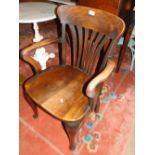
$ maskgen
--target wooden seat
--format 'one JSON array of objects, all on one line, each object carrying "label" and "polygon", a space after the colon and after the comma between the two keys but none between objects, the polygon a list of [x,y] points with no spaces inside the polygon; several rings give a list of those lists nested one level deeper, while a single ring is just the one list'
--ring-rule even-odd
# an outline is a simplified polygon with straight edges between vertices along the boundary
[{"label": "wooden seat", "polygon": [[[76,136],[87,115],[91,112],[98,112],[100,103],[99,98],[104,81],[109,77],[115,67],[115,64],[113,60],[108,57],[124,31],[125,25],[123,21],[118,17],[105,11],[87,7],[77,6],[71,6],[65,5],[63,6],[59,6],[57,10],[57,14],[61,24],[61,34],[60,38],[53,40],[47,39],[31,45],[21,51],[21,58],[33,68],[34,76],[26,81],[24,85],[24,94],[33,110],[35,115],[34,116],[38,116],[37,107],[39,106],[53,116],[59,119],[62,123],[70,141],[70,149],[76,149]],[[43,46],[58,43],[60,48],[60,64],[49,69],[42,71],[39,63],[30,56],[31,51]],[[70,46],[70,65],[66,61],[66,46]]]},{"label": "wooden seat", "polygon": [[88,104],[88,98],[84,95],[83,90],[84,85],[87,80],[90,77],[79,70],[70,66],[65,66],[63,67],[57,66],[44,72],[43,72],[37,76],[35,76],[28,80],[25,84],[25,92],[38,104],[47,111],[59,119],[66,121],[76,121],[81,119],[87,111],[89,105]]}]

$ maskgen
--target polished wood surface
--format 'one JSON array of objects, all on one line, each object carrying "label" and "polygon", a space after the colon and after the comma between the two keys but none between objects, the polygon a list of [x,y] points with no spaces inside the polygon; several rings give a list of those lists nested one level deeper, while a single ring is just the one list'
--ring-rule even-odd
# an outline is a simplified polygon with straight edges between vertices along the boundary
[{"label": "polished wood surface", "polygon": [[89,82],[89,86],[88,84],[86,92],[87,96],[91,97],[89,98],[94,98],[96,95],[96,90],[95,90],[98,86],[100,84],[106,79],[107,79],[112,72],[115,66],[115,65],[114,61],[110,60],[108,60],[107,64],[104,70]]},{"label": "polished wood surface", "polygon": [[[124,22],[119,17],[115,16],[112,14],[102,10],[87,7],[77,6],[73,9],[72,7],[64,6],[62,6],[60,10],[58,7],[58,14],[60,18],[60,20],[62,24],[62,42],[63,40],[62,49],[63,53],[62,54],[62,63],[65,64],[66,62],[65,57],[66,59],[65,45],[65,41],[64,43],[65,37],[65,31],[67,28],[69,35],[69,40],[71,47],[71,53],[72,57],[71,59],[72,65],[78,67],[86,73],[91,75],[92,74],[97,73],[99,67],[100,69],[100,70],[104,68],[107,61],[107,58],[117,41],[123,33],[125,28]],[[95,12],[95,16],[88,15],[90,10],[94,11]],[[99,58],[104,58],[101,60],[102,64],[99,65]],[[73,14],[75,16],[70,16]],[[104,48],[104,52],[103,54],[103,50]],[[63,13],[66,12],[65,14]]]},{"label": "polished wood surface", "polygon": [[[24,93],[35,103],[31,105],[36,117],[37,115],[37,105],[61,121],[68,136],[70,141],[70,148],[75,149],[76,145],[76,141],[75,141],[77,133],[84,119],[89,113],[91,111],[95,112],[99,110],[99,97],[103,83],[110,75],[115,67],[115,63],[111,60],[109,60],[109,55],[113,49],[118,40],[124,32],[125,26],[124,22],[118,17],[112,14],[105,11],[87,7],[77,6],[69,6],[66,5],[58,7],[57,12],[60,22],[62,26],[61,33],[61,38],[53,41],[49,40],[44,40],[30,46],[26,48],[21,51],[21,56],[23,60],[34,67],[35,71],[34,76],[27,80],[24,85]],[[49,69],[44,70],[46,71],[41,71],[37,65],[30,58],[30,52],[36,48],[45,45],[56,42],[60,43],[61,47],[60,54],[60,65],[56,66],[53,66]],[[70,45],[71,59],[71,64],[67,66],[66,59],[66,46],[68,44]],[[91,10],[95,11],[95,16],[90,15],[89,12]]]},{"label": "polished wood surface", "polygon": [[131,10],[133,10],[135,4],[135,0],[79,0],[78,4],[80,5],[92,7],[100,9],[105,10],[119,16],[124,19],[128,14]]},{"label": "polished wood surface", "polygon": [[88,76],[79,70],[70,66],[55,66],[50,69],[43,72],[36,77],[34,77],[30,79],[26,82],[25,88],[25,92],[28,93],[31,98],[38,104],[43,108],[56,117],[64,121],[75,121],[81,119],[84,115],[87,110],[88,106],[88,99],[83,93],[83,87],[86,81],[88,80],[89,76]]},{"label": "polished wood surface", "polygon": [[116,68],[116,72],[118,72],[121,66],[124,56],[128,46],[128,44],[130,40],[131,35],[135,25],[135,11],[133,11],[135,10],[131,11],[130,15],[126,17],[126,29],[123,36],[124,36],[124,39],[122,47],[121,47],[118,59],[117,67]]},{"label": "polished wood surface", "polygon": [[[116,33],[114,37],[118,37],[124,30],[124,23],[119,17],[115,16],[110,13],[106,11],[93,8],[86,7],[82,6],[76,6],[73,10],[71,7],[63,6],[62,6],[60,10],[60,6],[57,10],[58,16],[60,16],[60,19],[62,24],[70,24],[75,25],[89,29],[93,30],[94,31],[99,32],[103,34],[109,35],[117,30],[117,35]],[[95,15],[90,15],[89,12],[91,10],[95,12]],[[74,16],[70,16],[70,14],[74,14]],[[65,12],[67,13],[63,14],[65,10]]]},{"label": "polished wood surface", "polygon": [[126,26],[125,31],[123,35],[124,39],[123,45],[120,50],[118,60],[117,67],[116,71],[118,72],[124,57],[125,53],[126,50],[129,42],[130,36],[131,38],[131,33],[134,27],[135,23],[135,14],[133,10],[135,6],[135,0],[79,0],[79,2],[78,4],[80,5],[92,7],[105,10],[114,14],[122,18],[125,22]]},{"label": "polished wood surface", "polygon": [[79,4],[82,5],[96,8],[106,10],[108,11],[111,10],[109,11],[115,14],[118,14],[119,10],[118,8],[118,4],[119,0],[109,0],[111,1],[107,0],[79,0]]}]

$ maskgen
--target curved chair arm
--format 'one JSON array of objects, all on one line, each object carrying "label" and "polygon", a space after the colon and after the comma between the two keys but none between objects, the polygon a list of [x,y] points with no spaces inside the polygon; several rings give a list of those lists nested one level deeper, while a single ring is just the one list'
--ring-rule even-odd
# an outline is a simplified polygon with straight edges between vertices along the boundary
[{"label": "curved chair arm", "polygon": [[99,89],[100,90],[103,83],[109,76],[112,72],[115,67],[115,62],[112,60],[108,60],[107,64],[104,70],[100,73],[94,78],[90,81],[86,89],[86,93],[89,98],[96,98],[94,97],[98,95],[98,93]]},{"label": "curved chair arm", "polygon": [[60,43],[61,41],[60,37],[58,40],[58,38],[53,40],[49,39],[46,39],[36,43],[34,43],[31,45],[21,50],[20,55],[21,58],[26,62],[31,65],[36,73],[37,73],[41,72],[41,68],[40,64],[36,61],[30,56],[30,52],[35,49],[45,46],[46,46],[53,43]]}]

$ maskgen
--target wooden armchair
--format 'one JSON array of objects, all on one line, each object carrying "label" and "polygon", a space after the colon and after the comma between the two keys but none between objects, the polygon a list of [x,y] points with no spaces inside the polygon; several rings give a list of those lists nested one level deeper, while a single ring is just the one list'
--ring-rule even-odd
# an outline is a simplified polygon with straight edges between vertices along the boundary
[{"label": "wooden armchair", "polygon": [[[104,80],[107,79],[112,72],[115,66],[114,61],[109,59],[109,55],[116,43],[123,33],[125,26],[124,22],[118,17],[105,11],[87,7],[62,5],[58,7],[57,12],[58,17],[62,26],[60,39],[52,40],[54,41],[48,39],[32,45],[21,51],[21,58],[33,67],[35,74],[24,83],[24,93],[28,100],[34,112],[34,117],[38,116],[37,108],[38,106],[48,113],[61,121],[68,136],[70,143],[70,149],[75,149],[76,143],[76,135],[85,117],[92,111],[98,111],[99,107],[99,96]],[[45,46],[52,43],[60,43],[62,49],[60,51],[60,57],[61,63],[43,71],[42,72],[39,63],[34,61],[29,55],[30,52],[38,47]],[[65,46],[67,42],[70,46],[71,52],[71,65],[66,65],[66,53]]]}]

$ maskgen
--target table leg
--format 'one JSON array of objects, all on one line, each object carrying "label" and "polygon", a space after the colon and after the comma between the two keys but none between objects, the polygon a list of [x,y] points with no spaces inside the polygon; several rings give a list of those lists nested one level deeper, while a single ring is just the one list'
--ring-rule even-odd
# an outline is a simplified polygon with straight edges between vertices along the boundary
[{"label": "table leg", "polygon": [[[55,58],[55,54],[53,53],[49,54],[48,51],[47,53],[44,47],[42,47],[37,49],[36,50],[34,56],[32,56],[32,58],[39,62],[41,66],[42,71],[43,70],[46,69],[46,61],[50,58]],[[34,35],[33,42],[38,42],[42,40],[43,38],[43,37],[41,34],[40,36],[38,24],[37,23],[33,23],[34,33],[35,31]]]},{"label": "table leg", "polygon": [[42,40],[43,38],[43,37],[39,32],[39,28],[37,23],[33,23],[34,35],[33,42],[38,42]]}]

